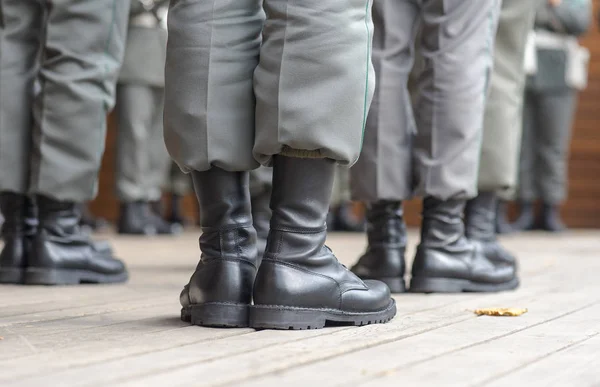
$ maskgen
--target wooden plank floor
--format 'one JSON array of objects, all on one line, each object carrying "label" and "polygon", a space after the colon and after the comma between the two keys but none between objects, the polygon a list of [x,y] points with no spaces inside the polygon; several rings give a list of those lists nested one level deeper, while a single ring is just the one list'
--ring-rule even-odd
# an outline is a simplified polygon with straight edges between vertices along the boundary
[{"label": "wooden plank floor", "polygon": [[[178,295],[197,262],[197,235],[192,231],[176,238],[122,238],[108,235],[117,251],[129,264],[131,279],[126,285],[110,286],[42,287],[0,286],[0,386],[282,386],[495,386],[600,386],[600,231],[577,231],[558,236],[534,233],[503,238],[504,244],[521,257],[522,287],[517,291],[498,294],[426,295],[397,295],[398,315],[391,323],[358,328],[346,327],[307,331],[256,331],[249,329],[215,329],[195,327],[179,321]],[[351,264],[364,247],[364,237],[358,234],[333,234],[328,242],[343,263]],[[526,307],[530,311],[521,317],[475,317],[473,310],[480,307]],[[413,254],[417,236],[412,232],[409,256]]]}]

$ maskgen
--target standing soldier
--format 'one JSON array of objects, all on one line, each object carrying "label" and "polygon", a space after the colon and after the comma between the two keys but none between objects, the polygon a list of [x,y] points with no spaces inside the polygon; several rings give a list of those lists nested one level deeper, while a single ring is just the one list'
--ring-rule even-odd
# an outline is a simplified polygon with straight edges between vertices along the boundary
[{"label": "standing soldier", "polygon": [[[497,0],[473,1],[425,0],[417,2],[409,0],[374,0],[375,31],[373,57],[379,84],[369,116],[362,155],[352,172],[353,194],[356,199],[368,201],[368,249],[352,270],[362,278],[380,279],[386,282],[395,293],[405,291],[404,283],[406,235],[401,202],[415,194],[424,196],[421,238],[412,269],[411,291],[420,292],[498,291],[515,288],[518,284],[514,266],[495,262],[487,256],[481,246],[466,238],[463,214],[467,201],[476,195],[483,118],[488,81],[492,63],[493,44],[500,4]],[[418,76],[414,118],[407,84],[413,64],[415,37],[420,27],[419,44],[424,67]]]},{"label": "standing soldier", "polygon": [[535,11],[538,0],[503,0],[495,46],[494,65],[484,117],[483,136],[478,183],[479,195],[468,201],[465,212],[466,234],[468,238],[480,242],[489,258],[515,265],[515,257],[498,244],[496,237],[498,198],[508,199],[513,195],[517,185],[518,165],[522,124],[523,94],[525,75],[525,56],[528,34],[532,30]]},{"label": "standing soldier", "polygon": [[164,146],[163,133],[164,72],[167,38],[167,32],[161,20],[165,17],[168,0],[132,0],[124,59],[117,88],[117,115],[118,121],[116,182],[117,194],[121,203],[118,231],[123,234],[171,234],[174,230],[171,225],[151,209],[150,203],[162,199],[162,186],[168,173],[169,159]]},{"label": "standing soldier", "polygon": [[[169,12],[169,37],[166,72],[165,139],[170,154],[183,170],[191,174],[200,207],[203,232],[200,238],[201,259],[190,281],[181,294],[182,318],[200,325],[287,329],[321,328],[328,322],[360,325],[388,321],[396,314],[396,306],[386,285],[377,281],[363,281],[346,269],[325,245],[326,221],[336,164],[352,165],[359,156],[364,124],[372,96],[374,76],[370,56],[372,26],[370,0],[267,0],[199,1],[171,0]],[[273,183],[270,205],[272,212],[267,247],[260,266],[257,259],[256,234],[252,224],[248,171],[258,168],[259,163],[273,166]]]},{"label": "standing soldier", "polygon": [[2,235],[4,246],[0,258],[0,282],[55,285],[85,282],[122,282],[128,278],[124,263],[113,258],[109,248],[95,244],[79,228],[80,214],[76,205],[93,199],[97,192],[97,180],[105,139],[107,114],[114,104],[114,89],[123,55],[129,0],[84,0],[60,1],[2,0],[0,39],[0,174],[0,208],[5,218]]},{"label": "standing soldier", "polygon": [[[516,230],[526,230],[540,228],[549,231],[561,231],[566,228],[561,219],[559,211],[560,204],[566,199],[567,190],[568,152],[578,93],[587,83],[587,63],[589,55],[586,49],[579,46],[576,38],[588,31],[592,16],[592,3],[588,0],[546,0],[541,2],[536,12],[535,27],[536,71],[527,79],[523,120],[523,135],[519,173],[519,187],[517,193],[521,214],[512,227]],[[534,205],[537,199],[542,199],[543,209],[540,217],[536,219]]]}]

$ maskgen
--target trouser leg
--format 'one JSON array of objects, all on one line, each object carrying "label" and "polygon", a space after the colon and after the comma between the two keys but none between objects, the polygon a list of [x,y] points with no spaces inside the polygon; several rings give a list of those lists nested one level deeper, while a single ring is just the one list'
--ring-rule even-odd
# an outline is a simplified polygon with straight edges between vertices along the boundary
[{"label": "trouser leg", "polygon": [[153,112],[152,123],[150,127],[149,139],[150,167],[150,173],[147,180],[148,186],[147,188],[150,201],[156,201],[161,199],[164,186],[168,178],[169,168],[171,164],[171,160],[166,149],[164,141],[163,128],[164,88],[153,88],[154,102],[155,107]]},{"label": "trouser leg", "polygon": [[34,0],[3,0],[2,5],[4,28],[0,29],[0,166],[0,191],[10,191],[25,194],[28,189],[29,165],[31,141],[33,91],[33,85],[36,73],[43,25],[43,10],[39,2]]},{"label": "trouser leg", "polygon": [[122,84],[117,87],[117,117],[118,121],[117,140],[116,180],[117,197],[123,202],[150,201],[149,193],[151,174],[155,172],[151,168],[152,146],[152,126],[155,113],[154,99],[154,90],[146,85]]},{"label": "trouser leg", "polygon": [[525,73],[523,64],[528,33],[532,29],[536,5],[535,1],[509,0],[503,0],[495,42],[494,65],[491,78],[489,95],[485,107],[482,144],[478,184],[479,191],[493,191],[499,194],[507,195],[514,191],[517,182],[518,168],[518,157],[521,139],[523,92]]},{"label": "trouser leg", "polygon": [[199,1],[171,0],[168,16],[169,35],[165,76],[165,142],[170,155],[185,170],[205,171],[214,166],[230,171],[250,170],[259,166],[251,154],[254,141],[255,106],[252,81],[254,71],[258,62],[264,16],[260,0],[246,0],[224,1],[213,0]]},{"label": "trouser leg", "polygon": [[66,201],[86,201],[94,198],[97,191],[97,177],[104,148],[106,127],[106,115],[114,104],[115,84],[123,54],[129,5],[129,1],[115,0],[56,0],[43,2],[47,8],[45,43],[42,54],[42,66],[39,73],[40,92],[36,93],[34,104],[34,128],[32,153],[31,192]]},{"label": "trouser leg", "polygon": [[536,185],[536,153],[535,151],[536,133],[538,129],[538,117],[537,108],[538,98],[536,93],[530,91],[526,91],[524,100],[522,134],[519,162],[519,174],[517,194],[517,198],[522,202],[531,202],[537,199],[539,195]]},{"label": "trouser leg", "polygon": [[263,31],[263,43],[260,49],[260,62],[256,70],[254,78],[256,101],[256,139],[253,153],[261,163],[268,164],[273,155],[280,154],[292,157],[313,158],[329,158],[346,165],[354,164],[359,155],[367,113],[372,97],[374,85],[374,76],[370,53],[372,35],[371,0],[306,0],[301,2],[288,0],[264,0],[264,7],[268,16]]},{"label": "trouser leg", "polygon": [[538,131],[539,135],[535,144],[537,151],[538,173],[536,173],[537,185],[544,203],[551,205],[558,205],[566,199],[568,180],[568,153],[577,95],[574,90],[568,89],[559,92],[540,94],[539,125]]},{"label": "trouser leg", "polygon": [[415,141],[414,161],[418,195],[433,196],[443,200],[454,198],[466,199],[475,196],[479,163],[484,107],[492,61],[493,45],[500,2],[496,0],[474,1],[427,0],[423,2],[422,14],[423,18],[421,49],[424,60],[424,68],[419,78],[416,114],[418,132]]},{"label": "trouser leg", "polygon": [[360,158],[351,171],[352,195],[354,199],[372,202],[380,199],[401,200],[410,198],[412,190],[411,137],[415,130],[415,126],[410,97],[407,87],[409,74],[413,65],[414,47],[413,43],[419,21],[419,8],[415,2],[408,0],[375,0],[373,7],[374,30],[373,49],[373,62],[377,79],[377,86],[367,121],[364,142]]}]

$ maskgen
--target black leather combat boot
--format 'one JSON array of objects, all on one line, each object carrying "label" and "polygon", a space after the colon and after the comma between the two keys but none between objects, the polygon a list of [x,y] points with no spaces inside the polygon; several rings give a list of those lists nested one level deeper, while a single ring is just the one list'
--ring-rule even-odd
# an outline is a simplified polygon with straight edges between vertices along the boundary
[{"label": "black leather combat boot", "polygon": [[485,254],[481,245],[469,241],[464,234],[463,214],[465,206],[465,200],[451,200],[443,201],[430,197],[426,197],[423,202],[423,216],[421,232],[421,239],[412,268],[411,291],[423,293],[444,292],[492,292],[513,289],[519,285],[515,266],[490,260]]},{"label": "black leather combat boot", "polygon": [[254,287],[254,302],[250,314],[250,326],[259,329],[309,329],[322,328],[328,323],[358,325],[387,322],[396,314],[396,308],[388,287],[382,282],[368,280],[364,282],[338,262],[332,251],[325,246],[326,233],[326,222],[335,169],[334,161],[326,159],[311,159],[293,158],[279,155],[274,157],[273,190],[271,201],[272,216],[266,251],[257,275]]},{"label": "black leather combat boot", "polygon": [[480,192],[478,196],[468,201],[465,210],[465,229],[466,237],[473,242],[480,243],[487,258],[495,262],[516,265],[517,262],[514,256],[500,245],[496,237],[495,227],[497,202],[497,197],[495,193],[491,192]]},{"label": "black leather combat boot", "polygon": [[271,210],[269,206],[271,195],[271,187],[269,186],[251,195],[251,203],[253,224],[257,234],[258,266],[259,266],[265,251],[270,224]]},{"label": "black leather combat boot", "polygon": [[536,226],[535,206],[533,202],[524,202],[519,202],[519,215],[515,222],[511,224],[511,229],[514,231],[524,231],[533,230]]},{"label": "black leather combat boot", "polygon": [[544,203],[539,223],[541,229],[552,232],[561,232],[567,230],[566,226],[563,222],[560,215],[560,211],[558,206]]},{"label": "black leather combat boot", "polygon": [[406,291],[404,282],[405,266],[405,260],[404,256],[407,242],[407,232],[403,217],[403,209],[400,201],[379,201],[369,205],[367,209],[367,231],[368,245],[367,250],[351,270],[362,279],[374,279],[379,280],[387,284],[392,293],[400,293]]},{"label": "black leather combat boot", "polygon": [[122,203],[120,207],[120,214],[118,222],[118,233],[129,235],[156,235],[175,234],[181,232],[181,225],[171,224],[155,213],[148,202],[142,201],[136,201],[138,202]]},{"label": "black leather combat boot", "polygon": [[125,266],[122,261],[114,258],[108,253],[106,246],[99,246],[91,240],[79,227],[80,215],[75,203],[58,201],[45,196],[37,195],[36,200],[38,208],[39,226],[33,241],[25,278],[25,284],[50,285],[57,285],[87,283],[112,283],[125,282],[128,276]]},{"label": "black leather combat boot", "polygon": [[252,289],[257,269],[256,233],[253,227],[249,191],[249,174],[245,172],[229,172],[213,166],[209,171],[191,173],[192,178],[200,209],[202,232],[199,241],[201,253],[200,261],[188,284],[181,293],[180,300],[182,307],[182,319],[196,325],[224,327],[248,327],[248,311],[252,296]]},{"label": "black leather combat boot", "polygon": [[24,282],[25,272],[27,265],[29,252],[31,248],[31,238],[35,234],[37,227],[37,216],[33,203],[27,196],[20,194],[8,192],[4,192],[0,194],[0,210],[4,216],[5,220],[2,226],[2,238],[4,242],[4,246],[0,254],[0,283],[9,284],[20,284]]},{"label": "black leather combat boot", "polygon": [[502,200],[498,200],[498,203],[496,209],[496,219],[495,226],[496,230],[495,230],[497,234],[508,234],[514,232],[508,220],[507,209],[507,205],[506,201]]}]

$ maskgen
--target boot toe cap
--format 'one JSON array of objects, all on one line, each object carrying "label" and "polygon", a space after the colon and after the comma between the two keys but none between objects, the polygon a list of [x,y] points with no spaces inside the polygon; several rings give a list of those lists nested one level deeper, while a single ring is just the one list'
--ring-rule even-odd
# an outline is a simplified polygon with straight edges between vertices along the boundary
[{"label": "boot toe cap", "polygon": [[383,282],[375,280],[365,280],[366,289],[355,289],[349,290],[342,294],[342,310],[352,312],[369,312],[380,311],[388,308],[391,302],[391,293],[389,287]]}]

